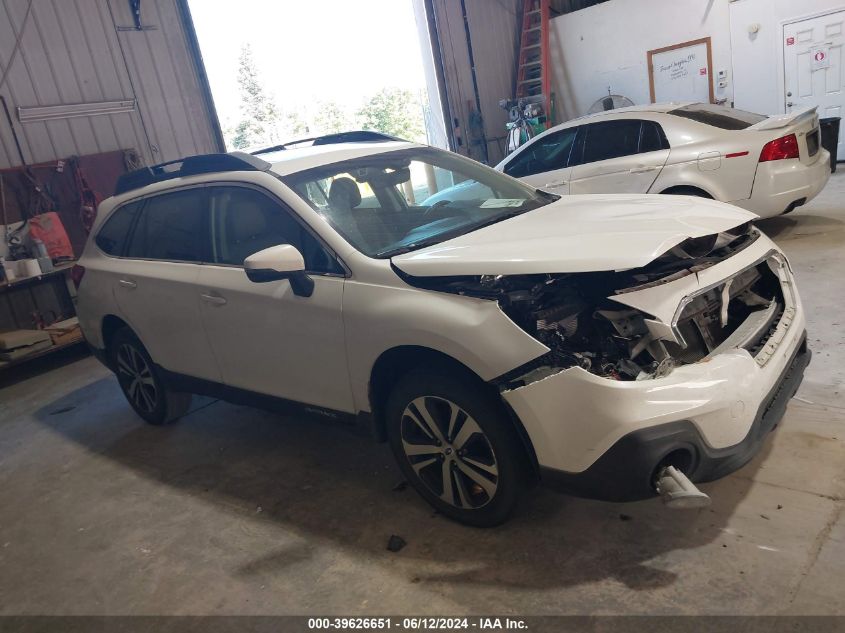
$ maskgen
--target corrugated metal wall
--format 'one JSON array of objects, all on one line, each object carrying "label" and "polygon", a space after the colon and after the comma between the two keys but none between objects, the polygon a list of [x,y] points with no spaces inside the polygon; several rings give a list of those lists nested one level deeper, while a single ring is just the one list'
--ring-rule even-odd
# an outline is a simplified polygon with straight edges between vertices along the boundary
[{"label": "corrugated metal wall", "polygon": [[[122,149],[136,149],[146,162],[160,162],[198,153],[223,151],[222,140],[201,65],[197,65],[195,43],[182,0],[141,0],[141,30],[135,30],[133,18],[128,0],[34,0],[22,35],[21,28],[30,0],[0,0],[0,79],[8,67],[7,78],[0,94],[6,98],[26,163],[46,162],[74,155],[86,155]],[[115,101],[136,100],[136,110],[129,112],[20,123],[15,108]],[[6,117],[0,110],[0,168],[21,164]],[[21,44],[9,68],[9,61],[18,35]]]},{"label": "corrugated metal wall", "polygon": [[[483,136],[486,141],[486,162],[493,165],[500,161],[506,153],[506,132],[507,112],[498,106],[500,99],[511,98],[514,88],[516,58],[519,41],[518,24],[521,18],[522,0],[464,0],[472,45],[483,127]],[[485,160],[485,153],[480,132],[472,126],[471,112],[475,110],[475,96],[466,34],[460,0],[431,0],[430,6],[433,11],[440,43],[440,55],[444,72],[453,136],[457,119],[463,143],[452,148],[477,160]]]}]

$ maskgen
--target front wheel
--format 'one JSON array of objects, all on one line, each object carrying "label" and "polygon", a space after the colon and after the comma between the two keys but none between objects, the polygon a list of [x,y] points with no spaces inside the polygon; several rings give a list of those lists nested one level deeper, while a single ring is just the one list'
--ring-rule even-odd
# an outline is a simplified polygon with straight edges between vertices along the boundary
[{"label": "front wheel", "polygon": [[525,451],[504,409],[484,383],[457,372],[437,372],[420,371],[407,374],[394,388],[387,405],[388,436],[393,453],[405,477],[421,496],[440,512],[460,522],[481,527],[498,525],[513,513],[526,480]]},{"label": "front wheel", "polygon": [[136,413],[150,424],[161,425],[174,421],[186,413],[189,409],[192,397],[190,393],[176,392],[169,389],[142,343],[129,328],[123,328],[116,332],[110,344],[113,366],[123,393]]}]

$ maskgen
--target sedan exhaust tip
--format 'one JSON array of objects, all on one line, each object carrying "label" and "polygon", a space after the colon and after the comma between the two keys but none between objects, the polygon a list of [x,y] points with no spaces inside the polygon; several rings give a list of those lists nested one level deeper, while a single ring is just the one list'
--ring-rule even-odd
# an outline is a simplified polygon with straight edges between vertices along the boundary
[{"label": "sedan exhaust tip", "polygon": [[656,488],[666,506],[675,509],[694,509],[708,507],[711,503],[710,497],[698,489],[686,476],[683,472],[670,465],[660,470],[657,477]]}]

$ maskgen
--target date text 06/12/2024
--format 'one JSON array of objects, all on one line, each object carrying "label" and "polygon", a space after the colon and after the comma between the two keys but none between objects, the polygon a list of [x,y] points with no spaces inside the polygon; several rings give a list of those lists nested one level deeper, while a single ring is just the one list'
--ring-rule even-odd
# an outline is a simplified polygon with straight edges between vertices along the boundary
[{"label": "date text 06/12/2024", "polygon": [[490,631],[511,630],[524,630],[528,628],[525,621],[517,618],[481,617],[468,618],[430,617],[405,617],[401,618],[379,617],[342,617],[338,618],[308,618],[308,630],[447,630],[486,630]]}]

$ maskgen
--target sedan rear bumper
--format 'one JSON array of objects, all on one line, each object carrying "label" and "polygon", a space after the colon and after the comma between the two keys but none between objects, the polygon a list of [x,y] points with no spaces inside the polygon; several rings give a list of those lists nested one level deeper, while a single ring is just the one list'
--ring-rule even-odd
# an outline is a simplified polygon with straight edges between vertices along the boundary
[{"label": "sedan rear bumper", "polygon": [[829,152],[820,148],[815,164],[807,165],[797,160],[788,160],[764,162],[758,165],[751,197],[747,199],[731,202],[735,205],[757,214],[762,218],[771,217],[788,212],[812,199],[824,188],[830,177],[830,163]]}]

